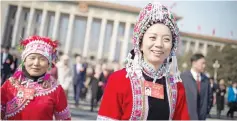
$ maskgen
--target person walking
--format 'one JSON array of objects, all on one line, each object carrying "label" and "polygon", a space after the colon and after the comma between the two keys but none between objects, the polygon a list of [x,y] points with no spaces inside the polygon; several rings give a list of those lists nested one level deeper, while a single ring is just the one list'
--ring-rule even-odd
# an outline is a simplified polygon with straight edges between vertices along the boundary
[{"label": "person walking", "polygon": [[218,88],[216,90],[216,97],[217,111],[217,116],[220,120],[222,110],[224,110],[225,104],[225,100],[226,88],[225,83],[223,79],[221,79],[219,83]]},{"label": "person walking", "polygon": [[3,85],[6,80],[11,76],[12,72],[11,66],[13,63],[14,62],[13,57],[9,52],[9,47],[4,47],[3,45],[1,53],[1,85]]},{"label": "person walking", "polygon": [[190,117],[191,120],[205,120],[207,117],[209,111],[210,111],[212,95],[209,80],[209,78],[204,74],[205,70],[206,63],[205,58],[202,54],[197,53],[192,56],[190,60],[191,60],[191,70],[186,71],[182,73],[181,74],[181,78],[183,81],[183,82],[185,89],[187,100]]},{"label": "person walking", "polygon": [[233,82],[231,87],[228,88],[228,101],[229,109],[227,113],[227,117],[231,117],[233,120],[234,116],[234,112],[237,111],[237,82]]}]

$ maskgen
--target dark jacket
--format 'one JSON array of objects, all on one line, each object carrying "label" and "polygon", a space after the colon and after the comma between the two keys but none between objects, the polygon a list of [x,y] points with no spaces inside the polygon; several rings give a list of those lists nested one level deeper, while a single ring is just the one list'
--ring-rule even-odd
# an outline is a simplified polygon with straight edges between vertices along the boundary
[{"label": "dark jacket", "polygon": [[225,89],[221,89],[219,86],[216,90],[216,98],[217,110],[224,110],[225,101],[226,87]]},{"label": "dark jacket", "polygon": [[3,85],[3,84],[11,75],[12,74],[11,65],[13,63],[13,59],[12,55],[8,53],[8,54],[5,60],[3,60],[4,58],[3,57],[3,53],[1,53],[1,60],[0,58],[1,62],[1,85]]},{"label": "dark jacket", "polygon": [[7,74],[11,73],[11,67],[10,67],[13,62],[13,56],[10,54],[9,53],[4,61],[3,58],[3,53],[1,53],[1,70],[3,74]]},{"label": "dark jacket", "polygon": [[98,79],[93,76],[92,75],[90,82],[90,84],[92,92],[92,98],[95,98],[96,100],[97,96],[99,87],[98,82],[99,84],[99,79]]},{"label": "dark jacket", "polygon": [[211,88],[211,85],[210,85],[212,97],[211,95],[211,107],[213,107],[214,93],[216,93],[216,88],[217,90],[218,86],[215,82]]},{"label": "dark jacket", "polygon": [[74,64],[73,69],[74,74],[73,79],[73,83],[74,85],[78,85],[83,86],[86,78],[86,65],[84,64],[82,64],[82,66],[84,69],[84,70],[79,72],[78,74],[77,70],[77,66],[78,65]]},{"label": "dark jacket", "polygon": [[205,120],[208,113],[210,109],[211,105],[211,90],[208,77],[207,77],[203,74],[201,74],[201,91],[199,94],[197,87],[196,81],[192,75],[190,71],[186,71],[181,74],[181,76],[185,89],[187,102],[188,104],[188,108],[191,120]]}]

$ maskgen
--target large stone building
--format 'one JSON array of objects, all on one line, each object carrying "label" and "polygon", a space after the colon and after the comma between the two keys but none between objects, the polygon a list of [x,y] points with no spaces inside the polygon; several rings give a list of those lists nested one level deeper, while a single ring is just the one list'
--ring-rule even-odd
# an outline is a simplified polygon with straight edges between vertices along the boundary
[{"label": "large stone building", "polygon": [[[73,53],[79,53],[85,56],[94,55],[97,59],[106,58],[110,60],[116,60],[122,62],[127,55],[132,46],[131,40],[134,24],[141,8],[105,2],[93,1],[82,2],[74,1],[40,1],[30,2],[24,1],[18,2],[14,1],[1,1],[1,43],[13,47],[17,45],[21,39],[31,35],[35,35],[48,36],[55,40],[59,40],[61,44],[60,49],[66,53],[72,54]],[[208,47],[213,46],[223,48],[226,43],[237,45],[237,41],[209,36],[198,35],[189,33],[181,32],[182,47],[181,51],[185,52],[191,51],[196,52],[200,51],[205,54],[208,52]],[[177,16],[176,16],[178,20],[182,18]]]}]

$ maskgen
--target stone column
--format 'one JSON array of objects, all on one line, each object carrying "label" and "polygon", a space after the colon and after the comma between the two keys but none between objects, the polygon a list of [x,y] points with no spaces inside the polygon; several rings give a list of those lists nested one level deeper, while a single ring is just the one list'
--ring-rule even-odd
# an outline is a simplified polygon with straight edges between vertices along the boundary
[{"label": "stone column", "polygon": [[97,58],[100,59],[102,58],[103,50],[104,40],[105,32],[107,21],[107,20],[108,19],[104,18],[103,17],[100,31],[99,45],[98,49]]},{"label": "stone column", "polygon": [[129,40],[131,38],[129,38],[131,23],[127,22],[126,22],[125,32],[124,39],[122,45],[122,53],[120,54],[122,54],[120,58],[120,62],[124,62],[127,55],[127,52]]},{"label": "stone column", "polygon": [[110,44],[110,48],[109,59],[111,61],[113,61],[115,56],[116,43],[118,31],[119,21],[117,20],[115,20],[113,26],[113,31],[111,40]]},{"label": "stone column", "polygon": [[17,9],[16,16],[15,17],[15,21],[13,29],[13,32],[11,45],[13,48],[16,44],[18,32],[20,19],[22,11],[22,9],[23,9],[21,5],[19,5]]},{"label": "stone column", "polygon": [[[32,23],[33,23],[34,15],[35,14],[35,8],[33,7],[33,5],[31,6],[31,9],[30,9],[29,19],[28,19],[27,29],[26,29],[26,37],[31,36],[32,33]],[[33,3],[32,3],[33,4]]]},{"label": "stone column", "polygon": [[57,10],[55,12],[55,17],[54,24],[53,28],[52,39],[56,40],[58,35],[58,31],[60,19],[60,12],[58,7]]},{"label": "stone column", "polygon": [[45,27],[48,26],[44,24],[46,24],[47,16],[47,10],[44,8],[42,16],[42,18],[40,26],[40,30],[39,34],[40,36],[44,36],[45,34]]},{"label": "stone column", "polygon": [[66,39],[65,52],[65,53],[69,54],[68,53],[70,49],[71,40],[72,40],[73,27],[75,16],[75,14],[71,13],[70,15],[68,27],[67,35]]},{"label": "stone column", "polygon": [[89,15],[87,21],[86,31],[84,45],[83,52],[83,56],[86,57],[88,53],[88,48],[90,37],[91,30],[92,20],[93,19],[92,16]]}]

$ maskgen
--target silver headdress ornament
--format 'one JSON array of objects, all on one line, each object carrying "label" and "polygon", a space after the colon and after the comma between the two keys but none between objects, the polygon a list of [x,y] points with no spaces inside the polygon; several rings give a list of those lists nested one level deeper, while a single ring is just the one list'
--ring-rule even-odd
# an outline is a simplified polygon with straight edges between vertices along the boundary
[{"label": "silver headdress ornament", "polygon": [[[167,77],[170,73],[171,63],[172,65],[172,75],[174,78],[175,82],[181,81],[180,74],[178,68],[176,54],[175,55],[178,46],[179,36],[179,30],[174,17],[170,11],[163,5],[159,4],[161,3],[153,2],[155,3],[150,3],[143,8],[140,12],[135,25],[134,27],[133,36],[132,41],[133,39],[133,53],[129,53],[128,57],[126,59],[126,69],[127,73],[126,77],[133,78],[135,74],[136,75],[138,79],[143,79],[142,72],[142,54],[140,50],[140,47],[143,36],[147,29],[154,24],[159,23],[161,23],[165,25],[171,30],[172,36],[172,47],[171,52],[169,56],[166,60],[160,67],[156,74],[155,78],[160,78],[166,75]],[[172,62],[169,61],[172,59]]]}]

